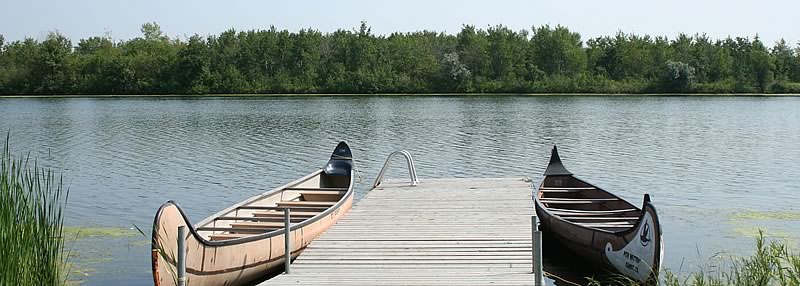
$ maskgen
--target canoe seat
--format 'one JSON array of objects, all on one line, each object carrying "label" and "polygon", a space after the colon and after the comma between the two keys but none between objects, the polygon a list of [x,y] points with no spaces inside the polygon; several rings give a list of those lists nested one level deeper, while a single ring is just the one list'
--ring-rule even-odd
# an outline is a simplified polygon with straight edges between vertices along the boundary
[{"label": "canoe seat", "polygon": [[548,210],[555,212],[563,213],[586,214],[606,214],[623,213],[632,211],[636,211],[638,209],[632,208],[627,209],[609,210],[580,210],[566,209],[552,208],[548,208]]},{"label": "canoe seat", "polygon": [[564,188],[552,189],[545,189],[543,188],[539,190],[544,193],[577,193],[586,191],[590,190],[594,190],[592,189],[568,189]]},{"label": "canoe seat", "polygon": [[283,208],[276,206],[253,205],[252,205],[248,205],[244,206],[238,206],[237,209],[254,210],[274,210],[281,211],[284,209]]},{"label": "canoe seat", "polygon": [[539,201],[543,203],[552,204],[590,204],[605,203],[610,201],[619,200],[617,199],[563,199],[547,198],[545,199],[540,199]]},{"label": "canoe seat", "polygon": [[344,195],[345,193],[345,191],[303,191],[299,193],[302,195],[323,195],[327,196],[340,195]]},{"label": "canoe seat", "polygon": [[260,228],[248,228],[226,227],[200,227],[195,229],[197,231],[201,231],[224,232],[235,233],[246,234],[256,234],[263,233],[271,231],[270,229]]},{"label": "canoe seat", "polygon": [[600,201],[616,201],[620,199],[618,198],[540,198],[544,200],[561,201],[581,201],[585,200]]},{"label": "canoe seat", "polygon": [[288,187],[290,188],[285,188],[282,190],[301,191],[330,191],[339,192],[346,191],[349,189],[347,188],[318,188],[298,187]]},{"label": "canoe seat", "polygon": [[209,239],[212,241],[226,240],[240,238],[249,236],[251,235],[237,234],[211,234],[213,235],[209,235]]},{"label": "canoe seat", "polygon": [[275,203],[280,207],[328,207],[332,206],[336,204],[336,202],[330,201],[282,201]]},{"label": "canoe seat", "polygon": [[580,217],[582,216],[563,216],[560,218],[567,220],[594,221],[598,220],[607,221],[625,221],[638,220],[638,217],[627,216],[617,217],[602,217],[586,216]]},{"label": "canoe seat", "polygon": [[560,216],[605,216],[623,214],[629,212],[637,211],[637,209],[633,209],[609,210],[596,211],[580,210],[561,209],[553,208],[547,208],[552,214]]},{"label": "canoe seat", "polygon": [[301,191],[300,196],[306,201],[337,201],[347,192],[341,191]]},{"label": "canoe seat", "polygon": [[621,223],[617,224],[601,223],[575,223],[578,225],[595,228],[629,228],[634,226],[634,224]]},{"label": "canoe seat", "polygon": [[232,223],[230,224],[232,228],[236,229],[237,228],[261,228],[278,229],[283,228],[284,224],[283,222],[240,222],[238,223]]},{"label": "canoe seat", "polygon": [[[273,222],[284,222],[282,213],[281,216],[259,217],[255,216],[249,217],[227,216],[223,216],[215,218],[216,220],[250,221]],[[309,218],[307,217],[291,215],[291,222],[300,222]]]},{"label": "canoe seat", "polygon": [[[280,212],[254,212],[251,214],[255,217],[272,217],[283,218],[284,214],[282,211]],[[310,212],[292,211],[289,215],[293,218],[297,217],[308,218],[312,217],[320,213],[318,212]]]}]

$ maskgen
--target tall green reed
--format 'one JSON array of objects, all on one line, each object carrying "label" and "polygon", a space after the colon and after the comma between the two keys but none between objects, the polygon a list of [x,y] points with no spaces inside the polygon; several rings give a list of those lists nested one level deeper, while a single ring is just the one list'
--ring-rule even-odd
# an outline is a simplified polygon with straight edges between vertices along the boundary
[{"label": "tall green reed", "polygon": [[8,135],[0,159],[0,285],[34,285],[39,286],[62,285],[66,283],[65,263],[62,212],[68,197],[68,191],[63,189],[62,177],[48,168],[40,167],[35,159],[31,161],[30,154],[16,159],[10,152]]}]

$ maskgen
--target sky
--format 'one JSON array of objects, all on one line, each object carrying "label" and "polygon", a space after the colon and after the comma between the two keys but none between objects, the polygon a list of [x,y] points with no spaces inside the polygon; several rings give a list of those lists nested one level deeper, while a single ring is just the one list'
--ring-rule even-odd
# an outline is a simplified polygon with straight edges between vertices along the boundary
[{"label": "sky", "polygon": [[57,30],[77,43],[77,39],[107,35],[116,40],[127,40],[141,35],[140,28],[144,22],[157,22],[167,36],[185,38],[194,34],[205,35],[216,34],[232,28],[238,30],[267,29],[272,25],[281,30],[296,31],[306,27],[329,33],[338,29],[355,29],[365,20],[374,33],[387,35],[393,32],[406,32],[429,30],[456,34],[465,23],[481,28],[502,24],[514,30],[530,30],[532,26],[548,24],[565,26],[581,34],[583,40],[604,35],[613,35],[619,32],[666,36],[671,39],[680,33],[690,34],[703,33],[713,38],[759,35],[764,42],[770,45],[781,38],[796,46],[800,38],[800,1],[762,0],[758,1],[686,0],[653,1],[649,0],[592,0],[464,1],[409,0],[379,1],[336,0],[316,1],[231,0],[225,1],[187,0],[143,0],[131,1],[109,0],[0,0],[0,34],[8,41],[20,40],[28,37],[43,39],[51,31]]}]

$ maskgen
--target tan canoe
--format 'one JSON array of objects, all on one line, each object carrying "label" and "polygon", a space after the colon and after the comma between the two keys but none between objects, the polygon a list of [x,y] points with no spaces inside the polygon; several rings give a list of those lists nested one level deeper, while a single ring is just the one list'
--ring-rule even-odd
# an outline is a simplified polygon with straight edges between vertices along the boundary
[{"label": "tan canoe", "polygon": [[[617,274],[621,274],[639,282],[657,282],[657,276],[662,264],[663,254],[662,230],[655,208],[651,202],[649,195],[645,194],[642,207],[639,208],[615,195],[576,177],[564,167],[557,152],[557,148],[553,147],[551,158],[535,196],[536,210],[541,222],[541,227],[584,260]],[[577,259],[576,263],[583,262]]]},{"label": "tan canoe", "polygon": [[181,208],[173,200],[163,204],[156,213],[152,233],[152,269],[155,286],[175,286],[177,281],[175,258],[177,254],[177,230],[179,226],[188,226],[188,234],[185,238],[187,286],[210,285],[225,285],[230,286],[245,285],[283,268],[285,255],[284,250],[283,207],[291,208],[292,225],[291,230],[292,248],[292,258],[296,258],[307,245],[347,212],[352,206],[354,180],[352,154],[346,142],[340,142],[325,167],[297,180],[234,205],[194,225],[190,223]]}]

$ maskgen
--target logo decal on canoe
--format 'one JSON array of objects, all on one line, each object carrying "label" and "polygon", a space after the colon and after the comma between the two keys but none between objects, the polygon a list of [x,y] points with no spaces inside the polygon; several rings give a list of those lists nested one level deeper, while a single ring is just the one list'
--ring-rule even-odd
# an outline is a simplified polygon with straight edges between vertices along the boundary
[{"label": "logo decal on canoe", "polygon": [[[610,265],[622,274],[640,282],[645,282],[655,270],[651,268],[661,260],[661,256],[656,257],[656,247],[660,247],[656,240],[658,233],[653,229],[654,223],[653,216],[649,213],[645,213],[641,224],[639,224],[636,232],[632,233],[633,237],[629,243],[620,248],[615,250],[610,241],[606,243],[605,252],[605,257]],[[664,252],[657,251],[659,254]]]},{"label": "logo decal on canoe", "polygon": [[642,246],[648,246],[652,239],[650,237],[650,229],[649,222],[645,222],[641,232],[640,239]]}]

